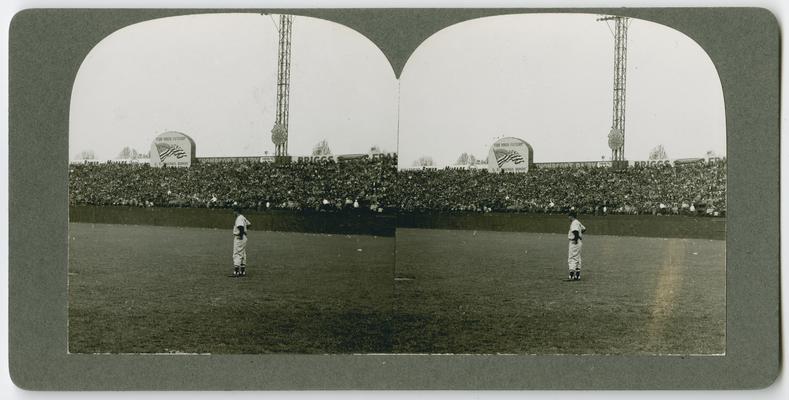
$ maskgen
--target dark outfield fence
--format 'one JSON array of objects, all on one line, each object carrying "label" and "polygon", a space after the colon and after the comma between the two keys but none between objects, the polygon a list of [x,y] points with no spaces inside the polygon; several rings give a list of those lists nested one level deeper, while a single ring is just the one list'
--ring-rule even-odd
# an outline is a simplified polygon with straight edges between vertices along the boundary
[{"label": "dark outfield fence", "polygon": [[[553,233],[566,233],[569,226],[568,217],[560,214],[526,214],[510,213],[460,214],[425,213],[392,215],[364,212],[297,212],[278,210],[261,212],[249,211],[243,212],[253,223],[252,230],[288,231],[322,233],[351,234],[365,234],[381,236],[394,236],[396,227],[428,229],[453,229]],[[611,215],[603,216],[581,215],[580,219],[588,229],[587,234],[652,237],[725,239],[726,219],[710,217],[636,215]],[[69,221],[74,222],[193,227],[231,229],[234,217],[232,211],[227,209],[70,206]]]},{"label": "dark outfield fence", "polygon": [[[649,237],[725,239],[726,229],[726,219],[710,217],[638,215],[610,215],[602,216],[580,215],[579,219],[587,228],[587,234]],[[545,233],[568,233],[570,220],[564,214],[526,214],[504,213],[489,213],[487,214],[402,214],[397,216],[397,226],[405,228],[440,229],[469,229],[495,231],[507,231]]]},{"label": "dark outfield fence", "polygon": [[[251,230],[274,231],[285,231],[344,234],[362,234],[382,236],[394,236],[396,219],[393,215],[373,214],[368,212],[354,213],[308,212],[296,212],[277,210],[260,212],[250,210],[243,213],[252,223]],[[69,222],[73,222],[193,227],[226,229],[231,231],[235,217],[231,209],[179,208],[102,207],[91,206],[70,206]]]}]

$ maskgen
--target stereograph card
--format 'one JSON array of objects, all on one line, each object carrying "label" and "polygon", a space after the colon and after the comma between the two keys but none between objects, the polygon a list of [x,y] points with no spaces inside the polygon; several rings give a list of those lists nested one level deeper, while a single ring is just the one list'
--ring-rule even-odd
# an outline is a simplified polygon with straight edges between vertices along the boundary
[{"label": "stereograph card", "polygon": [[11,22],[9,53],[9,311],[10,369],[16,385],[33,390],[488,389],[748,389],[769,386],[779,372],[779,97],[779,24],[769,11],[755,8],[481,9],[303,9],[32,9],[19,12]]}]

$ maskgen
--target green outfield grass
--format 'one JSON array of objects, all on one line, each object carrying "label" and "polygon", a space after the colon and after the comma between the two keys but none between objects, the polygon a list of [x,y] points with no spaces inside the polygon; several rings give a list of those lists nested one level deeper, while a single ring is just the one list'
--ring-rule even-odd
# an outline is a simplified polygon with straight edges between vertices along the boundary
[{"label": "green outfield grass", "polygon": [[584,241],[583,258],[585,267],[580,281],[566,281],[567,234],[397,229],[396,301],[393,342],[393,351],[403,353],[627,354],[720,354],[725,352],[725,242],[720,240],[643,238],[587,235]]},{"label": "green outfield grass", "polygon": [[230,278],[232,241],[231,230],[71,223],[69,227],[69,350],[73,353],[150,353],[173,352],[200,353],[364,353],[388,351],[391,347],[392,282],[394,238],[388,237],[333,235],[252,231],[249,237],[247,278]]}]

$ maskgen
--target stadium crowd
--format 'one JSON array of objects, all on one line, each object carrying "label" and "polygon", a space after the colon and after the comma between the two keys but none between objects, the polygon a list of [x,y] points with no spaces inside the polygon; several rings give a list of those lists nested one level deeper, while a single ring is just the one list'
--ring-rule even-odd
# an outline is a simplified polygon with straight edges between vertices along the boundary
[{"label": "stadium crowd", "polygon": [[398,176],[399,209],[408,212],[445,211],[472,211],[476,212],[509,211],[540,213],[568,212],[571,208],[586,214],[699,214],[724,215],[726,208],[726,162],[718,162],[676,166],[667,165],[635,167],[620,169],[589,167],[555,168],[533,168],[526,174],[506,173],[502,174],[490,173],[484,170],[450,169],[439,170],[429,169],[401,171]]},{"label": "stadium crowd", "polygon": [[385,155],[371,160],[360,159],[337,162],[332,160],[306,161],[279,164],[259,162],[194,163],[189,168],[158,168],[143,164],[110,163],[106,164],[74,164],[70,166],[70,205],[80,205],[162,207],[191,207],[230,208],[236,203],[244,208],[262,210],[267,209],[320,210],[355,209],[365,208],[383,212],[383,204],[394,204],[390,199],[395,189],[397,158]]},{"label": "stadium crowd", "polygon": [[422,169],[397,171],[397,156],[383,156],[372,159],[304,161],[282,164],[256,162],[226,163],[194,163],[190,168],[156,168],[143,164],[74,164],[70,166],[69,197],[71,205],[228,208],[237,203],[245,208],[331,211],[344,210],[369,210],[377,212],[509,212],[558,213],[573,209],[586,214],[693,214],[726,215],[726,161],[673,166],[668,165],[633,167],[622,169],[587,167],[559,168],[532,168],[528,174],[496,173],[472,169]]}]

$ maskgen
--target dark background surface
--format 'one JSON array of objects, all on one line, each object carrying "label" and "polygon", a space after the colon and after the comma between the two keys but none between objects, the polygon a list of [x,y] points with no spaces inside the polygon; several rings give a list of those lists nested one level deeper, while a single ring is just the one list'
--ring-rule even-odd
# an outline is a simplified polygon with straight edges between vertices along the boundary
[{"label": "dark background surface", "polygon": [[[150,18],[200,12],[191,10],[137,10],[133,11],[43,10],[21,12],[13,21],[10,32],[9,177],[9,238],[10,368],[15,384],[28,389],[111,389],[456,388],[679,388],[752,388],[768,386],[779,372],[779,193],[779,128],[779,26],[768,11],[756,9],[601,9],[565,10],[560,12],[617,13],[662,23],[686,33],[707,51],[721,76],[726,106],[729,183],[727,254],[727,355],[723,357],[545,357],[449,356],[411,357],[370,356],[150,357],[75,356],[66,354],[67,188],[68,108],[73,79],[83,58],[101,38],[123,26]],[[294,13],[335,20],[360,31],[378,44],[398,72],[415,45],[442,26],[478,16],[541,10],[313,10]],[[31,220],[46,228],[45,238],[28,228]],[[576,381],[561,379],[568,367],[579,373]],[[239,379],[238,371],[256,371]]]},{"label": "dark background surface", "polygon": [[[724,240],[726,235],[726,218],[680,216],[626,215],[609,215],[603,216],[579,215],[579,219],[587,228],[586,235],[605,235],[674,238],[699,238]],[[537,214],[492,213],[488,214],[398,214],[397,226],[405,228],[438,229],[456,229],[517,232],[550,233],[568,233],[569,219],[564,214]]]},{"label": "dark background surface", "polygon": [[[367,212],[293,212],[281,210],[263,211],[249,211],[243,213],[252,223],[251,230],[264,231],[352,234],[361,234],[381,236],[394,236],[395,232],[396,217],[392,215],[378,214]],[[230,209],[181,208],[96,207],[92,206],[70,206],[69,222],[167,226],[212,228],[232,230],[234,215]]]},{"label": "dark background surface", "polygon": [[[252,230],[264,231],[353,234],[385,236],[394,236],[397,228],[445,229],[546,233],[565,233],[569,225],[568,217],[563,214],[483,213],[452,213],[378,214],[365,211],[355,212],[294,212],[282,210],[260,211],[249,211],[243,212],[253,223]],[[647,237],[725,239],[726,231],[726,219],[713,217],[634,215],[582,215],[578,216],[589,230],[586,234]],[[69,222],[190,227],[229,229],[234,217],[232,211],[224,209],[186,208],[149,208],[127,207],[69,206]]]}]

